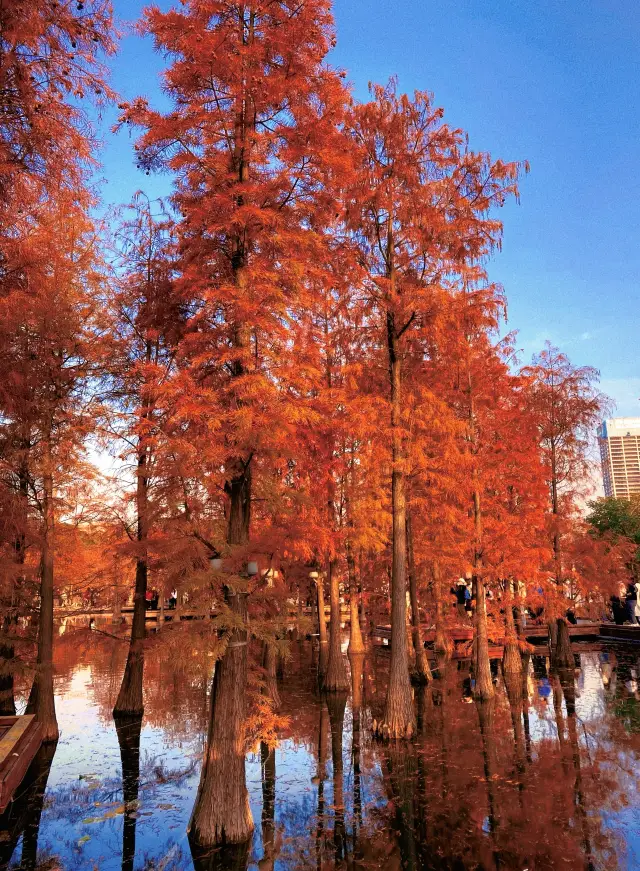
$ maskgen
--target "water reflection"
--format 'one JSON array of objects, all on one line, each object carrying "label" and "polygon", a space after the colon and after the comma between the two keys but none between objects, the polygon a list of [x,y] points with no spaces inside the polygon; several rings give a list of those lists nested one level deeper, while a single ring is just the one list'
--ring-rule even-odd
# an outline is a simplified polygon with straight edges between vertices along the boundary
[{"label": "water reflection", "polygon": [[523,676],[495,674],[497,697],[485,703],[474,703],[468,663],[442,660],[434,664],[434,682],[415,690],[417,737],[408,747],[386,746],[371,740],[371,725],[383,704],[388,663],[384,653],[349,656],[351,693],[321,695],[317,688],[312,648],[297,641],[279,690],[285,723],[276,748],[263,744],[247,757],[247,781],[255,827],[253,841],[240,850],[191,851],[186,833],[198,783],[204,743],[212,665],[201,639],[191,646],[186,632],[165,643],[155,639],[148,650],[144,720],[113,720],[110,714],[119,686],[126,651],[113,639],[65,632],[57,653],[57,689],[61,739],[52,762],[51,748],[40,753],[13,804],[0,821],[0,868],[41,867],[114,871],[159,868],[168,871],[228,869],[429,869],[630,869],[640,867],[639,835],[640,721],[638,687],[640,650],[617,648],[581,650],[577,670],[552,671],[544,655],[525,658]]},{"label": "water reflection", "polygon": [[122,856],[122,871],[133,871],[134,864],[136,837],[136,826],[138,814],[138,801],[140,777],[140,742],[142,723],[142,716],[129,716],[115,715],[114,720],[120,749],[122,768],[122,785],[124,818],[123,823]]},{"label": "water reflection", "polygon": [[22,871],[35,871],[38,864],[38,844],[45,793],[52,763],[56,749],[56,743],[49,743],[42,746],[34,758],[28,771],[13,800],[0,818],[0,868],[6,867],[17,848],[18,843],[22,838],[22,846],[19,866]]}]

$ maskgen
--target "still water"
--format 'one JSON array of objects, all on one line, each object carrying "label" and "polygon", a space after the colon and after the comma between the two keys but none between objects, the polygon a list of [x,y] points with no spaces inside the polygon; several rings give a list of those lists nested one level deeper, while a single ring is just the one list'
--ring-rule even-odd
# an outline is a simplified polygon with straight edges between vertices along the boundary
[{"label": "still water", "polygon": [[[351,664],[354,693],[326,698],[316,692],[311,644],[294,642],[280,691],[285,722],[275,752],[263,745],[247,756],[247,778],[256,832],[249,853],[239,867],[254,869],[529,869],[640,869],[640,648],[576,648],[576,671],[555,676],[543,656],[531,658],[528,675],[515,686],[496,672],[496,701],[480,706],[471,701],[468,662],[449,662],[430,687],[415,690],[419,736],[407,749],[384,746],[371,740],[371,725],[383,706],[388,654],[376,650]],[[198,783],[207,715],[212,659],[190,647],[186,634],[172,643],[151,641],[145,673],[145,714],[140,734],[133,723],[115,725],[111,714],[124,666],[126,646],[100,633],[69,630],[59,637],[56,652],[56,693],[61,738],[53,756],[41,751],[10,813],[0,820],[0,868],[181,871],[194,868],[186,831]],[[219,856],[197,861],[197,870],[221,868]]]}]

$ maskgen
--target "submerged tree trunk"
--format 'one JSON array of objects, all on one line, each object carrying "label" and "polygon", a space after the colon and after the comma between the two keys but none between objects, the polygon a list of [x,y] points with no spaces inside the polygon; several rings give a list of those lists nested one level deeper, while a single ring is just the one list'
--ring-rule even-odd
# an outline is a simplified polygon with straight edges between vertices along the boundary
[{"label": "submerged tree trunk", "polygon": [[139,548],[136,564],[133,619],[127,660],[121,686],[113,713],[118,715],[139,716],[144,712],[143,694],[144,644],[146,636],[146,599],[148,576],[148,502],[147,449],[142,441],[139,446],[136,498],[137,522],[137,537]]},{"label": "submerged tree trunk", "polygon": [[[246,629],[236,629],[232,634],[223,657],[216,663],[211,696],[209,731],[199,788],[190,824],[190,840],[201,849],[226,844],[240,844],[248,841],[254,829],[246,785],[245,764],[246,687],[248,668],[248,633]],[[227,588],[226,595],[230,609],[246,623],[247,615],[247,594],[233,592]]]},{"label": "submerged tree trunk", "polygon": [[356,572],[355,561],[350,543],[347,543],[347,561],[349,580],[350,627],[349,654],[356,654],[363,653],[365,649],[360,625],[359,612],[359,596]]},{"label": "submerged tree trunk", "polygon": [[53,610],[54,588],[54,519],[52,459],[50,439],[46,437],[44,441],[45,451],[45,472],[43,478],[43,503],[44,523],[41,565],[40,608],[39,616],[36,671],[27,707],[27,713],[34,714],[41,724],[43,732],[43,742],[57,742],[59,734],[55,708],[53,676]]},{"label": "submerged tree trunk", "polygon": [[408,738],[415,733],[415,719],[409,673],[406,638],[406,500],[405,461],[401,417],[401,365],[397,345],[398,340],[393,312],[387,312],[387,337],[391,399],[392,468],[392,548],[391,603],[391,649],[388,685],[382,731],[383,737],[398,738]]},{"label": "submerged tree trunk", "polygon": [[114,718],[120,751],[122,768],[123,800],[124,810],[122,860],[122,871],[133,871],[136,841],[136,825],[138,814],[138,803],[140,772],[140,740],[142,721],[142,715],[132,716],[115,715]]},{"label": "submerged tree trunk", "polygon": [[323,687],[327,692],[341,692],[347,690],[349,686],[346,664],[346,660],[341,648],[341,632],[340,625],[341,613],[339,579],[334,562],[332,559],[329,563],[330,609],[329,655],[326,672],[324,676]]},{"label": "submerged tree trunk", "polygon": [[410,514],[407,511],[406,522],[406,536],[407,558],[411,607],[412,635],[415,660],[415,667],[414,676],[417,681],[423,683],[432,680],[432,675],[425,648],[421,629],[417,588],[417,579],[414,554],[413,539],[413,534]]}]

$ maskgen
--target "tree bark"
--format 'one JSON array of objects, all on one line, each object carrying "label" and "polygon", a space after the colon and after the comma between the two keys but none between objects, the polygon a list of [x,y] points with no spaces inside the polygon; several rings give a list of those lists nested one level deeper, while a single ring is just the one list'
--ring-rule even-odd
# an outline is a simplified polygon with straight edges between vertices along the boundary
[{"label": "tree bark", "polygon": [[406,488],[404,462],[404,452],[401,422],[401,363],[398,353],[395,320],[392,312],[387,312],[387,337],[391,398],[392,469],[392,539],[391,614],[391,648],[389,678],[382,731],[383,736],[395,739],[411,737],[415,732],[416,727],[409,674],[406,639]]},{"label": "tree bark", "polygon": [[318,577],[315,581],[316,585],[318,616],[319,644],[318,677],[322,685],[327,668],[328,658],[328,638],[326,622],[324,588],[324,581],[320,572]]},{"label": "tree bark", "polygon": [[473,580],[476,602],[475,629],[475,659],[474,663],[475,681],[474,696],[480,700],[487,700],[493,698],[495,693],[490,665],[484,579],[479,575],[475,575]]},{"label": "tree bark", "polygon": [[5,615],[0,625],[0,716],[13,716],[16,712],[14,693],[15,650],[11,635],[13,623],[12,616]]},{"label": "tree bark", "polygon": [[121,686],[113,713],[119,715],[138,716],[143,714],[144,709],[143,694],[144,644],[146,636],[146,598],[148,578],[148,504],[147,449],[142,439],[139,444],[136,495],[138,556],[136,562],[134,601],[134,609],[129,649]]},{"label": "tree bark", "polygon": [[522,667],[522,662],[518,642],[513,613],[513,609],[514,605],[511,587],[511,582],[507,581],[505,585],[505,595],[504,599],[505,617],[505,641],[503,657],[503,669],[505,673],[518,676],[518,679],[521,683]]},{"label": "tree bark", "polygon": [[34,714],[42,726],[44,743],[57,742],[59,734],[55,708],[53,676],[53,611],[54,589],[54,515],[53,492],[53,462],[50,437],[47,433],[44,439],[43,511],[44,517],[42,554],[41,561],[40,611],[39,616],[36,671],[27,707],[27,713]]},{"label": "tree bark", "polygon": [[554,667],[558,669],[573,669],[575,666],[575,661],[572,649],[568,625],[564,618],[558,618],[556,622],[557,631],[555,647],[552,651],[552,662]]},{"label": "tree bark", "polygon": [[474,649],[475,694],[476,699],[483,700],[491,699],[495,693],[490,666],[488,639],[486,605],[484,580],[482,576],[483,554],[483,536],[481,503],[479,489],[476,481],[473,494],[474,528],[475,541],[474,548],[474,566],[473,585],[476,603]]},{"label": "tree bark", "polygon": [[329,692],[345,692],[349,686],[345,657],[341,649],[341,633],[340,624],[341,614],[339,580],[334,561],[330,559],[329,564],[330,605],[329,653],[326,672],[324,677],[323,688]]},{"label": "tree bark", "polygon": [[265,674],[265,693],[271,699],[274,711],[279,710],[281,705],[277,681],[277,666],[278,652],[276,648],[271,644],[264,642],[263,657],[263,666]]},{"label": "tree bark", "polygon": [[417,588],[417,576],[415,564],[411,516],[407,511],[406,522],[406,540],[411,610],[412,634],[415,662],[415,669],[414,676],[417,681],[423,683],[431,681],[433,678],[424,645],[421,628]]},{"label": "tree bark", "polygon": [[453,651],[453,644],[446,630],[446,622],[444,602],[444,598],[439,561],[434,559],[432,567],[434,586],[435,599],[436,621],[434,652],[448,660],[450,659]]},{"label": "tree bark", "polygon": [[224,486],[230,500],[227,539],[230,543],[245,544],[249,538],[251,510],[251,474],[250,461],[246,463],[240,458],[233,460],[232,466],[234,473]]},{"label": "tree bark", "polygon": [[[237,629],[232,634],[223,657],[216,663],[211,696],[209,731],[199,788],[190,824],[189,838],[197,847],[204,848],[227,844],[241,844],[248,841],[254,829],[246,785],[245,762],[246,687],[248,667],[248,633],[246,629]],[[247,616],[247,593],[233,593],[227,588],[226,597],[230,607],[246,624]]]},{"label": "tree bark", "polygon": [[355,561],[350,543],[348,541],[347,546],[347,561],[349,580],[350,627],[350,638],[348,650],[349,654],[359,654],[364,652],[365,648],[360,625],[359,614],[359,596],[356,572]]}]

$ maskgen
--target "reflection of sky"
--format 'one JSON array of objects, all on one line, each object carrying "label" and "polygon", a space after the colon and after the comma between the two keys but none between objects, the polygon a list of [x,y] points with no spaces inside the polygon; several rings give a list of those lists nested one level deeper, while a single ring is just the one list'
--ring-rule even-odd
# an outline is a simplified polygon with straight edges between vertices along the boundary
[{"label": "reflection of sky", "polygon": [[[112,871],[120,869],[122,856],[121,771],[120,752],[113,721],[104,717],[105,705],[96,699],[96,672],[86,664],[70,668],[56,702],[61,736],[51,770],[40,832],[39,851],[41,860],[54,854],[62,859],[64,869]],[[168,871],[188,871],[192,866],[186,833],[200,774],[201,735],[187,731],[177,736],[145,723],[141,734],[140,787],[136,837],[136,869],[146,868],[151,860]],[[602,679],[602,668],[598,653],[584,653],[576,683],[576,706],[579,744],[585,758],[600,746],[613,748],[611,770],[631,801],[629,807],[602,809],[605,824],[623,835],[627,843],[627,863],[620,868],[640,868],[640,811],[633,803],[638,781],[638,753],[617,746],[609,724],[612,720],[610,697],[614,680],[606,691]],[[312,726],[282,741],[276,752],[276,829],[282,845],[276,869],[297,868],[315,865],[313,834],[317,827],[318,773],[317,751],[318,727]],[[365,824],[373,830],[381,825],[379,811],[389,804],[383,780],[380,751],[364,728],[361,733],[361,785]],[[538,693],[538,682],[531,673],[529,681],[529,717],[534,759],[544,752],[543,743],[557,736],[552,692],[544,703]],[[261,764],[259,754],[250,754],[246,765],[252,813],[256,824],[253,856],[262,856],[260,825],[262,809]],[[344,793],[347,831],[352,827],[354,814],[351,709],[347,705],[343,734]],[[325,830],[331,834],[333,793],[330,727],[327,719],[324,795],[326,811]],[[456,776],[457,767],[465,764],[464,748],[449,759],[450,774]],[[303,698],[314,720],[319,710],[317,700],[310,693]],[[456,698],[454,707],[472,715],[473,709]],[[463,736],[470,745],[479,744],[476,733]]]}]

